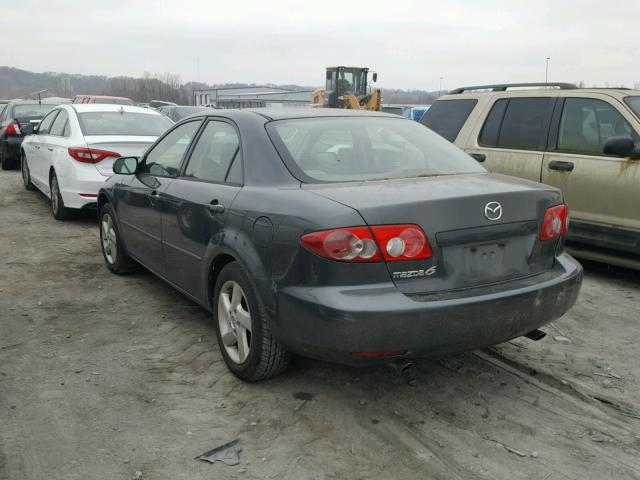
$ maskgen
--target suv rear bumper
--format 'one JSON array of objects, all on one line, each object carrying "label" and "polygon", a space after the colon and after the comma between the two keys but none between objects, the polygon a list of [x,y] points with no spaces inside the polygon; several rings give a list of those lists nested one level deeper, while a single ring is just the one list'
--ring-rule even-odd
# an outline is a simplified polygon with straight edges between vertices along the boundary
[{"label": "suv rear bumper", "polygon": [[479,348],[495,344],[523,335],[560,317],[574,305],[580,290],[582,279],[582,268],[578,262],[564,252],[557,257],[554,268],[542,274],[509,282],[464,291],[418,296],[408,296],[400,292],[392,283],[354,286],[306,287],[285,287],[278,294],[277,315],[272,327],[274,335],[290,350],[305,356],[341,363],[356,364],[366,361],[353,357],[352,352],[374,352],[406,350],[405,357],[424,357]]}]

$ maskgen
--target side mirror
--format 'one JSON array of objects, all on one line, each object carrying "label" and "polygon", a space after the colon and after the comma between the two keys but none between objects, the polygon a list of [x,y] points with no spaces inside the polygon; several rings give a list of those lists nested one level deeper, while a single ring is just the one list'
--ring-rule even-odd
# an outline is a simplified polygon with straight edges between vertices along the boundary
[{"label": "side mirror", "polygon": [[372,81],[373,83],[377,82],[377,72],[373,72],[372,77]]},{"label": "side mirror", "polygon": [[138,168],[139,162],[139,157],[120,157],[115,160],[113,166],[113,170],[115,174],[129,175],[135,174]]},{"label": "side mirror", "polygon": [[621,157],[631,156],[632,153],[634,153],[635,143],[633,139],[629,136],[615,136],[607,139],[604,145],[603,149],[603,153],[607,155],[613,155]]}]

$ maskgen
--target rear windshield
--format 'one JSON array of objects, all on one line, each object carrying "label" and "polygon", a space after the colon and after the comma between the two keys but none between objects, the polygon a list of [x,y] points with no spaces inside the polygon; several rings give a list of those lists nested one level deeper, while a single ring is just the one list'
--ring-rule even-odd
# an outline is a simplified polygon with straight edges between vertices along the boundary
[{"label": "rear windshield", "polygon": [[628,96],[624,98],[625,103],[628,105],[638,118],[640,119],[640,96]]},{"label": "rear windshield", "polygon": [[440,100],[435,102],[424,114],[420,120],[421,123],[437,133],[451,142],[454,142],[464,124],[478,101],[474,99],[462,99],[458,100]]},{"label": "rear windshield", "polygon": [[15,105],[14,108],[13,115],[15,118],[28,117],[41,117],[43,116],[53,109],[57,105],[49,104],[24,104],[22,105]]},{"label": "rear windshield", "polygon": [[267,125],[267,129],[277,149],[296,177],[305,182],[335,182],[373,180],[484,172],[484,168],[462,151],[425,127],[411,120],[400,118],[353,117],[339,118],[335,117],[319,118],[318,117],[275,121]]},{"label": "rear windshield", "polygon": [[85,136],[100,135],[148,136],[158,136],[165,132],[172,124],[170,120],[163,116],[157,114],[147,113],[121,112],[87,112],[78,114],[79,121],[82,132]]}]

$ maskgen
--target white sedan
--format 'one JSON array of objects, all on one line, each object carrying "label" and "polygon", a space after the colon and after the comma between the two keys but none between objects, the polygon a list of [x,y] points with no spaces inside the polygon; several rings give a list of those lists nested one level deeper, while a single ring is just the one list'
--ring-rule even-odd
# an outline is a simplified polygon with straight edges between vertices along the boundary
[{"label": "white sedan", "polygon": [[153,110],[132,106],[101,104],[66,104],[57,107],[44,117],[32,135],[27,136],[21,145],[21,169],[25,189],[32,190],[35,186],[51,199],[53,215],[56,219],[63,220],[71,217],[76,209],[95,208],[98,190],[107,178],[113,174],[112,166],[116,158],[123,156],[140,156],[174,123],[166,117]]}]

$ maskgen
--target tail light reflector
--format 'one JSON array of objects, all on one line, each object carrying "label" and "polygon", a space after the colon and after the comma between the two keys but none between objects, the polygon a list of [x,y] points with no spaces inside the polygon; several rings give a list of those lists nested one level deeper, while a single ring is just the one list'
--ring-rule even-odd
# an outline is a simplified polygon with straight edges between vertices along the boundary
[{"label": "tail light reflector", "polygon": [[85,147],[69,147],[68,150],[69,155],[75,160],[82,163],[89,163],[96,164],[109,157],[117,158],[121,156],[119,153],[111,151],[87,148]]},{"label": "tail light reflector", "polygon": [[372,262],[428,259],[432,254],[429,242],[423,230],[418,225],[384,225],[380,226],[340,228],[309,233],[301,237],[302,244],[311,251],[325,258],[333,260],[348,262]]},{"label": "tail light reflector", "polygon": [[18,123],[16,120],[12,120],[12,121],[8,123],[5,129],[6,134],[9,136],[17,136],[21,135],[21,131]]},{"label": "tail light reflector", "polygon": [[569,221],[569,210],[567,204],[562,204],[547,209],[544,215],[542,229],[540,235],[540,241],[549,240],[564,236],[567,234]]}]

